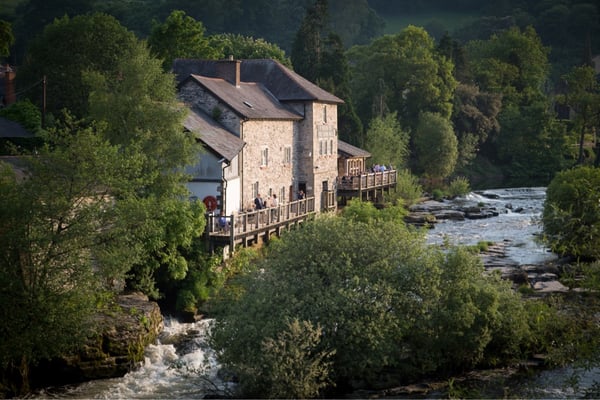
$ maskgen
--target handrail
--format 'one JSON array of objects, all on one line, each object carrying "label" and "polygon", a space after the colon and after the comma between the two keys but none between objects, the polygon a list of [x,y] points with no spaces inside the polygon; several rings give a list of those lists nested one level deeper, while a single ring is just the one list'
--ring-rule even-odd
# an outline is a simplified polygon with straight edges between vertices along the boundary
[{"label": "handrail", "polygon": [[397,182],[397,170],[387,170],[389,171],[365,173],[357,175],[337,177],[337,190],[366,190],[379,187],[388,186],[394,186]]},{"label": "handrail", "polygon": [[225,216],[218,215],[211,213],[207,213],[207,225],[206,230],[208,234],[229,234],[233,237],[251,232],[284,222],[296,219],[311,214],[315,212],[315,197],[306,197],[308,198],[293,201],[278,205],[277,207],[272,207],[246,212],[240,212]]}]

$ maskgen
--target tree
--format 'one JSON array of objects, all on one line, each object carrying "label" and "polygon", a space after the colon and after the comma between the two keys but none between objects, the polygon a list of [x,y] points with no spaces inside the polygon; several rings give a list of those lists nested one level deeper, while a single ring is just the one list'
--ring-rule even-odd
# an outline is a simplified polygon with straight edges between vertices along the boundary
[{"label": "tree", "polygon": [[[574,113],[572,120],[573,125],[573,129],[579,133],[579,149],[577,161],[581,165],[584,161],[584,146],[586,135],[593,134],[600,125],[600,84],[596,78],[596,73],[593,67],[587,66],[579,66],[572,69],[569,73],[564,75],[563,78],[567,88],[567,94],[557,96],[557,101],[562,104],[568,106]],[[600,161],[600,157],[596,156],[596,162]]]},{"label": "tree", "polygon": [[376,116],[382,116],[389,112],[397,112],[400,123],[404,128],[412,131],[415,127],[420,112],[436,112],[448,119],[452,113],[452,100],[456,82],[452,74],[452,62],[436,51],[433,40],[424,29],[412,25],[395,35],[386,35],[374,40],[369,46],[355,46],[348,51],[348,59],[351,66],[352,82],[352,93],[356,103],[357,112],[363,122],[369,121]]},{"label": "tree", "polygon": [[[120,215],[119,208],[111,206],[110,193],[117,187],[127,185],[120,178],[122,169],[129,161],[113,146],[104,141],[97,130],[81,129],[74,125],[68,125],[46,137],[53,145],[39,149],[39,155],[21,158],[21,167],[16,169],[0,162],[0,315],[3,322],[0,328],[0,367],[5,371],[15,371],[22,379],[21,387],[15,389],[17,394],[27,391],[27,371],[30,364],[64,354],[82,344],[92,325],[91,315],[103,293],[111,289],[113,283],[123,279],[125,272],[137,255],[129,245],[128,236],[119,234]],[[23,170],[24,177],[19,175],[18,169]]]},{"label": "tree", "polygon": [[454,170],[458,155],[458,143],[452,127],[449,121],[438,114],[430,113],[423,113],[419,119],[419,123],[414,134],[415,155],[419,169],[432,179],[442,179],[448,177]]},{"label": "tree", "polygon": [[597,260],[600,256],[600,205],[598,201],[600,197],[600,169],[586,166],[582,166],[558,173],[548,186],[542,217],[544,240],[556,254],[574,256],[579,258]]},{"label": "tree", "polygon": [[86,116],[88,109],[89,88],[83,81],[83,71],[96,71],[105,74],[113,79],[118,79],[118,71],[116,67],[120,60],[130,58],[138,40],[133,33],[124,28],[115,18],[105,14],[96,13],[91,15],[81,15],[71,18],[67,16],[57,19],[45,28],[43,34],[33,42],[28,52],[28,56],[20,70],[17,78],[20,87],[37,87],[38,91],[28,90],[25,95],[35,104],[41,105],[42,93],[40,82],[45,75],[47,84],[46,111],[60,116],[62,109],[66,108],[79,118]]},{"label": "tree", "polygon": [[182,251],[190,247],[194,239],[200,236],[205,226],[204,207],[200,201],[192,202],[188,201],[187,177],[183,172],[185,166],[194,163],[200,150],[191,137],[183,132],[182,123],[186,110],[182,109],[176,98],[174,77],[162,70],[159,60],[152,58],[148,49],[143,42],[138,42],[132,49],[132,55],[116,64],[119,80],[96,71],[84,73],[84,81],[90,88],[90,119],[105,124],[105,136],[112,144],[120,147],[123,153],[135,161],[136,169],[130,171],[131,190],[118,194],[120,199],[128,208],[128,214],[123,216],[123,222],[136,242],[143,250],[144,257],[138,259],[130,273],[128,282],[131,287],[143,291],[154,298],[160,297],[155,285],[156,273],[162,268],[171,279],[184,279],[189,267]]},{"label": "tree", "polygon": [[0,20],[0,59],[6,57],[10,54],[10,48],[14,42],[14,36],[12,31],[12,27],[10,23],[4,20]]},{"label": "tree", "polygon": [[291,56],[292,63],[296,72],[315,84],[320,76],[321,57],[324,50],[324,37],[326,37],[326,32],[328,20],[328,11],[327,0],[316,0],[313,6],[307,9],[306,14],[302,23],[296,34],[292,47]]},{"label": "tree", "polygon": [[[210,336],[212,346],[218,353],[221,364],[237,376],[242,397],[294,397],[297,391],[281,389],[291,376],[314,377],[305,387],[317,390],[320,396],[331,392],[334,383],[339,394],[351,389],[351,382],[356,379],[369,385],[391,368],[406,379],[421,377],[427,373],[474,365],[485,359],[495,357],[487,349],[493,343],[507,343],[504,328],[513,328],[515,343],[524,344],[529,330],[522,302],[507,282],[483,274],[483,266],[477,255],[453,249],[446,254],[425,244],[422,232],[414,232],[401,223],[383,218],[361,218],[378,211],[357,209],[350,218],[326,216],[289,233],[270,245],[266,257],[251,274],[237,277],[229,286],[230,290],[214,305],[215,319]],[[274,341],[278,343],[275,356],[266,351]],[[295,360],[297,367],[290,366],[289,360]],[[469,342],[466,347],[460,338]]]},{"label": "tree", "polygon": [[260,38],[256,39],[249,37],[236,34],[224,33],[226,34],[216,34],[209,37],[210,46],[219,51],[219,58],[227,58],[232,55],[236,59],[273,59],[278,61],[287,67],[291,67],[291,62],[282,49],[275,44],[270,43]]},{"label": "tree", "polygon": [[523,30],[512,28],[492,37],[486,41],[472,41],[467,46],[475,82],[483,91],[502,94],[503,107],[498,117],[502,130],[494,142],[485,147],[487,156],[505,166],[506,173],[514,180],[519,179],[515,184],[531,184],[532,180],[545,185],[554,172],[560,170],[565,164],[565,141],[564,132],[555,125],[550,102],[544,91],[548,77],[549,67],[547,54],[549,49],[544,46],[533,28],[529,27]]},{"label": "tree", "polygon": [[454,96],[454,109],[452,120],[458,141],[458,149],[459,153],[457,162],[457,166],[463,167],[469,164],[477,155],[480,147],[491,137],[490,142],[495,140],[500,131],[500,125],[497,118],[502,106],[501,95],[496,93],[481,92],[477,86],[463,84],[459,84],[456,89]]},{"label": "tree", "polygon": [[205,29],[202,23],[187,15],[182,10],[173,10],[163,23],[159,23],[154,20],[151,33],[148,39],[148,44],[158,58],[163,59],[163,67],[166,71],[171,69],[174,59],[179,58],[195,58],[214,59],[218,58],[218,51],[209,43],[209,39],[204,36]]},{"label": "tree", "polygon": [[392,165],[396,168],[405,168],[409,153],[409,134],[402,130],[395,113],[393,113],[381,118],[377,117],[372,120],[367,131],[366,147],[372,155],[371,161],[377,164]]}]

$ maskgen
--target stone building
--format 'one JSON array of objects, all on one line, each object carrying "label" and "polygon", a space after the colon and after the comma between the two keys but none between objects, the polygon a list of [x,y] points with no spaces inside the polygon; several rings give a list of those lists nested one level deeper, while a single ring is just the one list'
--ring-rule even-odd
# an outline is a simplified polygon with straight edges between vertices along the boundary
[{"label": "stone building", "polygon": [[199,155],[199,162],[189,170],[192,177],[189,187],[194,196],[203,200],[214,211],[228,214],[253,209],[253,199],[260,193],[265,201],[276,193],[280,203],[295,200],[300,189],[310,197],[314,197],[316,210],[336,209],[335,184],[338,173],[338,151],[337,106],[342,100],[315,85],[274,60],[201,60],[179,59],[174,62],[173,69],[178,81],[179,98],[191,109],[184,128],[194,133],[207,150]]}]

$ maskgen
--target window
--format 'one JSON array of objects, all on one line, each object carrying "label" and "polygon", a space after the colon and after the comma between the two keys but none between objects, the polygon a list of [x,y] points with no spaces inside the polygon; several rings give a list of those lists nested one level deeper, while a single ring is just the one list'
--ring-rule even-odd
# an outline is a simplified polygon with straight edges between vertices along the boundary
[{"label": "window", "polygon": [[279,197],[280,204],[286,200],[286,187],[284,186],[282,186],[280,190]]},{"label": "window", "polygon": [[259,182],[256,182],[252,184],[252,194],[253,198],[256,198],[258,196],[259,192]]},{"label": "window", "polygon": [[327,123],[327,107],[325,104],[323,107],[323,122],[326,123]]},{"label": "window", "polygon": [[284,161],[283,159],[284,164],[291,164],[291,146],[290,148],[289,146],[284,148]]},{"label": "window", "polygon": [[268,166],[268,148],[263,148],[265,149],[261,150],[261,166]]}]

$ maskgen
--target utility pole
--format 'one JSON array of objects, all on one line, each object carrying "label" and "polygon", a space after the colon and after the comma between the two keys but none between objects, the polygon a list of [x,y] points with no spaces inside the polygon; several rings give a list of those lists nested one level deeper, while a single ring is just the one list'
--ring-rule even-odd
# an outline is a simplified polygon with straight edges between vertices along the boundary
[{"label": "utility pole", "polygon": [[43,129],[45,126],[46,104],[46,75],[44,75],[42,81],[43,92],[42,95],[42,122],[41,124]]}]

